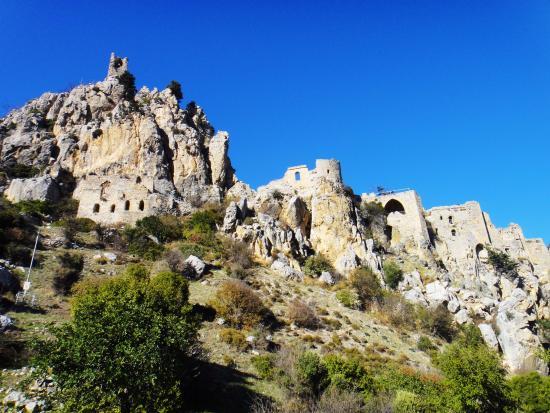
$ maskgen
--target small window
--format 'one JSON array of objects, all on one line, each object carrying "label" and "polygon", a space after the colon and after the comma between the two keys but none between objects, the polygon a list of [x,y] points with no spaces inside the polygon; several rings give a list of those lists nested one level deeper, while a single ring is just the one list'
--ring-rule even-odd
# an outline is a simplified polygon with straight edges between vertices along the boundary
[{"label": "small window", "polygon": [[98,204],[94,204],[93,209],[93,213],[99,213],[100,209],[100,205]]},{"label": "small window", "polygon": [[141,177],[138,176],[136,179],[136,184],[140,184],[141,182]]},{"label": "small window", "polygon": [[440,220],[444,219],[442,218],[444,217],[440,216]]},{"label": "small window", "polygon": [[139,203],[139,210],[143,211],[144,209],[144,202],[142,199]]},{"label": "small window", "polygon": [[451,229],[451,234],[452,236],[456,236],[456,231],[454,228],[452,231]]},{"label": "small window", "polygon": [[111,213],[114,213],[115,212],[115,208],[116,208],[114,204],[112,205],[111,205],[110,209]]},{"label": "small window", "polygon": [[294,177],[295,177],[295,181],[299,181],[301,180],[301,176],[300,172],[295,172]]},{"label": "small window", "polygon": [[453,222],[453,218],[454,217],[450,216],[448,218],[450,224],[454,223]]},{"label": "small window", "polygon": [[131,201],[127,200],[125,202],[125,207],[124,207],[127,212],[130,208],[130,202]]}]

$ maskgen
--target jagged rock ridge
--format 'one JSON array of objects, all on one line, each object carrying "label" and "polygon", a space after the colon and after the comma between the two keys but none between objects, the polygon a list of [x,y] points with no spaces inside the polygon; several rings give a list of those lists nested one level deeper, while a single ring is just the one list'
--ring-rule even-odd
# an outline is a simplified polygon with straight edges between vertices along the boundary
[{"label": "jagged rock ridge", "polygon": [[[537,351],[548,344],[537,332],[536,319],[550,319],[549,296],[550,253],[542,240],[525,238],[517,224],[501,230],[493,226],[488,215],[475,202],[424,210],[417,192],[407,191],[357,195],[343,183],[339,161],[318,159],[312,171],[303,165],[289,168],[282,178],[254,190],[236,178],[228,156],[228,135],[224,132],[215,133],[201,108],[193,104],[182,110],[172,91],[143,88],[135,94],[127,60],[112,55],[106,80],[92,85],[83,85],[61,94],[46,93],[0,120],[0,162],[7,168],[22,164],[40,169],[38,176],[24,179],[7,179],[4,193],[11,200],[40,199],[55,200],[63,196],[72,196],[80,201],[78,215],[104,223],[131,223],[144,216],[161,213],[184,214],[205,203],[229,201],[222,230],[229,236],[249,243],[256,256],[285,278],[303,279],[302,264],[307,255],[321,254],[330,260],[339,274],[345,276],[360,265],[370,266],[384,284],[383,263],[388,257],[406,265],[415,264],[415,270],[408,270],[398,288],[406,299],[427,306],[445,305],[458,323],[477,322],[487,343],[503,352],[505,362],[511,371],[546,369],[537,356]],[[488,261],[488,249],[502,250],[519,263],[516,276],[499,272]],[[367,208],[374,202],[379,202],[385,214]]]}]

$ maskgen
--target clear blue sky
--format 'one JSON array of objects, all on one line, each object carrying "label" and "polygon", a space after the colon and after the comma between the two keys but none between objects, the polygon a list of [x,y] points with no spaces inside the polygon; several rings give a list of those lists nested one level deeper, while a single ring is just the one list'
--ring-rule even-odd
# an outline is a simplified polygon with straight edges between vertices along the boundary
[{"label": "clear blue sky", "polygon": [[316,158],[338,157],[342,163],[344,178],[357,194],[381,185],[390,188],[412,187],[419,192],[426,208],[478,200],[498,226],[519,222],[527,236],[550,238],[550,2],[542,0],[518,1],[293,1],[251,2],[167,1],[39,1],[3,0],[0,9],[1,60],[0,69],[0,114],[48,90],[57,92],[79,82],[92,82],[104,78],[110,51],[130,57],[130,68],[140,85],[164,87],[172,78],[181,81],[186,101],[194,100],[204,107],[215,128],[230,131],[232,160],[240,178],[255,187],[282,175],[287,166],[306,163],[312,167]]}]

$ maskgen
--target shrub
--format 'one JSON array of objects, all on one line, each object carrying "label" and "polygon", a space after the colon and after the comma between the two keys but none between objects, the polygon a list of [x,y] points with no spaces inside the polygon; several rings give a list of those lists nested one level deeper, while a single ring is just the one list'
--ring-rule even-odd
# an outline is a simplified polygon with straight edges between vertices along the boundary
[{"label": "shrub", "polygon": [[359,267],[350,274],[349,281],[351,285],[357,292],[360,302],[364,307],[373,302],[380,302],[383,296],[383,290],[377,277],[369,267]]},{"label": "shrub", "polygon": [[320,255],[315,255],[307,258],[305,261],[303,269],[305,274],[312,277],[317,277],[321,275],[325,271],[333,273],[334,269],[332,265],[324,256]]},{"label": "shrub", "polygon": [[142,228],[136,228],[126,228],[123,234],[128,244],[128,252],[132,254],[140,256],[148,260],[155,260],[159,258],[164,250],[163,246],[150,239],[146,231]]},{"label": "shrub", "polygon": [[125,90],[124,95],[125,99],[129,100],[133,100],[136,93],[135,78],[130,72],[126,71],[119,76],[118,77],[120,84],[124,86]]},{"label": "shrub", "polygon": [[525,374],[512,377],[508,382],[511,390],[511,397],[516,403],[519,411],[529,413],[545,413],[550,411],[550,377],[546,376],[542,376],[535,371]]},{"label": "shrub", "polygon": [[416,320],[415,306],[402,297],[399,293],[391,293],[384,297],[384,298],[380,305],[379,316],[395,327],[402,328],[414,328]]},{"label": "shrub", "polygon": [[477,345],[466,345],[462,342],[458,341],[449,345],[442,354],[437,356],[435,360],[437,365],[444,375],[444,382],[448,391],[446,395],[451,411],[482,412],[490,412],[503,411],[512,404],[506,381],[506,372],[502,365],[499,355],[483,344]]},{"label": "shrub", "polygon": [[181,237],[181,226],[175,217],[169,216],[149,216],[137,221],[135,227],[141,229],[148,234],[152,235],[157,238],[159,242],[163,243],[175,240]]},{"label": "shrub", "polygon": [[198,347],[197,335],[198,325],[191,312],[191,308],[185,300],[187,296],[185,280],[174,274],[165,274],[154,282],[147,279],[135,279],[125,276],[89,283],[80,290],[73,302],[70,322],[52,330],[52,337],[36,345],[37,356],[34,361],[38,374],[42,376],[52,376],[57,386],[54,410],[61,408],[65,411],[181,411],[188,393],[185,387],[195,367],[194,362]]},{"label": "shrub", "polygon": [[260,377],[260,378],[269,380],[274,378],[275,372],[275,366],[273,356],[269,354],[261,355],[255,356],[251,358],[251,362]]},{"label": "shrub", "polygon": [[322,390],[326,385],[327,372],[325,367],[316,353],[307,351],[298,356],[296,367],[296,385],[297,395],[302,397],[306,396],[318,396]]},{"label": "shrub", "polygon": [[180,250],[169,250],[164,254],[164,258],[168,265],[171,271],[183,274],[186,269],[186,264],[185,262],[186,258]]},{"label": "shrub", "polygon": [[60,220],[55,223],[55,225],[63,228],[64,235],[69,241],[73,241],[75,236],[77,232],[89,232],[95,229],[97,225],[94,221],[88,218],[73,218],[69,217]]},{"label": "shrub", "polygon": [[487,248],[489,263],[493,266],[496,271],[502,274],[510,276],[514,278],[518,276],[517,272],[517,268],[519,264],[510,257],[507,253],[495,249]]},{"label": "shrub", "polygon": [[391,289],[395,289],[398,285],[403,279],[403,273],[400,267],[393,261],[386,261],[383,266],[384,272],[384,277],[387,284]]},{"label": "shrub", "polygon": [[245,351],[248,346],[245,336],[242,332],[233,328],[223,328],[219,333],[219,340],[236,348],[240,351]]},{"label": "shrub", "polygon": [[330,387],[325,391],[324,391],[319,399],[315,404],[313,412],[348,413],[364,412],[363,406],[364,407],[363,397],[357,393],[344,390],[334,387]]},{"label": "shrub", "polygon": [[357,308],[361,305],[359,299],[357,292],[348,288],[344,288],[337,291],[336,296],[337,300],[343,305],[349,308]]},{"label": "shrub", "polygon": [[240,266],[241,268],[246,269],[251,267],[253,263],[249,246],[244,242],[236,240],[229,238],[223,238],[222,243],[223,248],[222,252],[224,259],[228,261],[236,264]]},{"label": "shrub", "polygon": [[421,351],[428,352],[437,349],[437,348],[428,337],[424,336],[422,336],[418,339],[417,344],[417,348]]},{"label": "shrub", "polygon": [[198,211],[192,214],[183,224],[183,235],[185,239],[200,244],[210,246],[214,241],[214,236],[217,225],[223,218],[221,217],[219,212],[212,209],[208,209],[206,210]]},{"label": "shrub", "polygon": [[184,259],[187,259],[191,254],[199,258],[203,259],[206,254],[207,254],[208,250],[207,248],[201,245],[187,242],[182,242],[184,243],[179,244],[179,249],[183,255]]},{"label": "shrub", "polygon": [[328,373],[328,377],[331,385],[342,390],[355,391],[363,392],[365,396],[373,390],[373,379],[363,365],[356,359],[347,359],[334,355],[328,355],[323,359],[323,363]]},{"label": "shrub", "polygon": [[306,303],[297,299],[295,299],[289,303],[287,307],[287,316],[290,321],[299,327],[313,329],[317,328],[319,324],[319,320],[316,315],[314,310]]},{"label": "shrub", "polygon": [[226,319],[231,325],[239,327],[242,326],[247,326],[251,327],[256,325],[262,320],[266,313],[266,310],[259,296],[249,287],[244,282],[237,280],[227,280],[218,289],[212,304],[218,315]]},{"label": "shrub", "polygon": [[450,312],[442,305],[440,305],[434,309],[421,307],[422,306],[417,307],[417,315],[421,329],[429,334],[438,336],[448,341],[452,340],[456,333],[456,330],[453,325],[453,318]]},{"label": "shrub", "polygon": [[32,200],[26,201],[21,201],[13,205],[21,212],[29,214],[34,214],[47,215],[52,212],[52,205],[48,201]]},{"label": "shrub", "polygon": [[236,263],[231,263],[225,267],[225,270],[230,277],[240,280],[242,280],[246,279],[247,275],[248,275],[246,271],[240,264]]},{"label": "shrub", "polygon": [[179,101],[183,98],[183,94],[181,89],[181,85],[178,81],[172,80],[167,86],[166,88],[170,89],[177,100]]},{"label": "shrub", "polygon": [[82,255],[78,254],[71,254],[66,252],[57,256],[58,268],[53,280],[53,287],[57,294],[67,295],[70,291],[73,285],[79,280],[81,272],[83,268],[84,262]]},{"label": "shrub", "polygon": [[31,165],[28,165],[16,163],[11,165],[3,165],[2,169],[4,170],[7,175],[11,178],[30,178],[34,177],[40,173],[39,169]]}]

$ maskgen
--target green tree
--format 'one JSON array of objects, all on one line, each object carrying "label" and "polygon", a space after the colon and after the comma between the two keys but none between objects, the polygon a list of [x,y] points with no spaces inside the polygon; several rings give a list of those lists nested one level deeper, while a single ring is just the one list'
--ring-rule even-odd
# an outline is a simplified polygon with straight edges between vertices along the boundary
[{"label": "green tree", "polygon": [[169,88],[179,102],[183,97],[182,88],[181,90],[181,85],[178,81],[172,80],[167,86],[168,90]]},{"label": "green tree", "polygon": [[151,279],[143,268],[133,266],[126,275],[107,280],[90,282],[79,285],[72,307],[72,321],[52,330],[53,337],[36,345],[37,355],[34,362],[40,373],[52,375],[59,386],[55,396],[62,410],[74,412],[111,411],[129,412],[138,411],[180,411],[184,403],[184,386],[191,370],[196,349],[198,324],[188,303],[188,285],[181,275],[169,272],[161,273]]},{"label": "green tree", "polygon": [[526,374],[513,377],[509,382],[511,389],[512,398],[516,401],[521,412],[530,413],[544,413],[550,411],[550,377],[545,377],[535,372],[531,372]]},{"label": "green tree", "polygon": [[383,297],[383,291],[379,280],[376,274],[368,267],[359,267],[350,274],[349,280],[351,285],[356,291],[363,306],[365,306],[374,301],[381,301]]},{"label": "green tree", "polygon": [[436,363],[445,376],[444,383],[447,389],[447,400],[452,411],[463,412],[501,412],[513,404],[510,395],[509,388],[506,381],[506,372],[502,365],[499,355],[480,342],[468,345],[465,339],[459,338],[447,347],[443,353],[436,358]]}]

